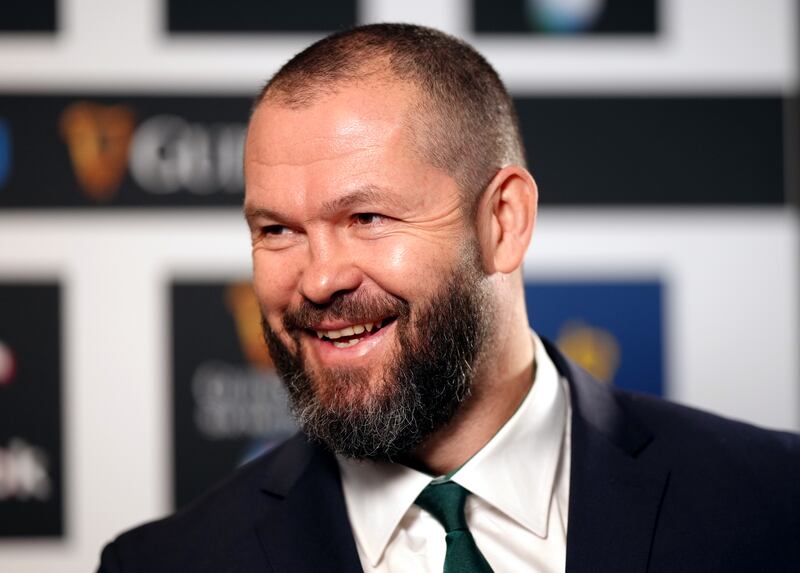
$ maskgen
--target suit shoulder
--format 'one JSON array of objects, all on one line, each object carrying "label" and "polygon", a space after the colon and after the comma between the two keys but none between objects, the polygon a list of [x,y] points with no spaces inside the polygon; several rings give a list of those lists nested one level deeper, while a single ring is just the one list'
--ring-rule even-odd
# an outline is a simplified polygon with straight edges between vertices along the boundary
[{"label": "suit shoulder", "polygon": [[741,440],[743,444],[752,443],[760,445],[767,445],[771,444],[795,454],[800,453],[800,434],[784,431],[767,429],[755,425],[649,395],[621,390],[617,390],[616,395],[622,406],[650,426],[656,425],[658,430],[675,431],[679,433],[688,432],[698,432],[702,434],[717,435],[722,439]]},{"label": "suit shoulder", "polygon": [[798,563],[797,539],[800,534],[800,437],[793,433],[769,430],[655,398],[623,392],[616,392],[617,404],[651,433],[650,442],[633,456],[645,466],[660,468],[666,477],[659,508],[658,526],[661,532],[653,547],[653,563],[669,564],[658,570],[687,570],[686,563],[675,562],[676,555],[694,555],[691,570],[756,570],[784,571],[788,563]]},{"label": "suit shoulder", "polygon": [[731,467],[747,467],[755,469],[764,477],[789,478],[800,480],[800,435],[790,432],[767,429],[654,397],[617,390],[616,396],[622,407],[653,432],[656,449],[670,452],[675,461],[688,460],[693,463],[716,464]]},{"label": "suit shoulder", "polygon": [[[204,548],[196,553],[203,556],[229,554],[241,539],[247,538],[257,520],[264,516],[264,494],[261,486],[266,480],[303,470],[303,456],[308,455],[305,439],[299,434],[264,455],[241,467],[230,476],[186,506],[168,517],[140,525],[121,534],[103,550],[100,571],[140,570],[145,571],[185,570],[190,562],[193,571],[207,570],[199,563],[194,563],[187,548]],[[126,563],[126,569],[116,567],[116,563]],[[285,479],[293,478],[289,474]]]}]

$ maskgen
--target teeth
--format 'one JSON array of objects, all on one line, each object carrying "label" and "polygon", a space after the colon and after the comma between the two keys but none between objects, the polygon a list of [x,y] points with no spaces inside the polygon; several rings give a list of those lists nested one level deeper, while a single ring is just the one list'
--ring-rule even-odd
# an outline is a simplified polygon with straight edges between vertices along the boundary
[{"label": "teeth", "polygon": [[[326,338],[333,340],[343,337],[357,335],[365,332],[371,332],[380,328],[383,321],[375,323],[371,322],[349,326],[339,330],[314,330],[319,339]],[[349,346],[353,344],[348,344]]]},{"label": "teeth", "polygon": [[350,339],[352,340],[345,342],[341,342],[335,341],[334,340],[333,345],[338,348],[347,348],[353,346],[359,342],[359,340],[357,339]]}]

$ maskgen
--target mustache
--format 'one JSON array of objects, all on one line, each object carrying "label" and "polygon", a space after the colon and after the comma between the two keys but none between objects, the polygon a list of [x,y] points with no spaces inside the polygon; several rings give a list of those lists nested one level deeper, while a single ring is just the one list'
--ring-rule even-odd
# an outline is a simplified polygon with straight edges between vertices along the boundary
[{"label": "mustache", "polygon": [[355,292],[338,296],[328,303],[318,304],[305,300],[296,308],[287,310],[282,320],[284,329],[291,334],[301,330],[308,330],[325,321],[334,319],[345,320],[351,323],[362,323],[390,316],[405,320],[410,314],[410,305],[404,300],[388,294],[374,295]]}]

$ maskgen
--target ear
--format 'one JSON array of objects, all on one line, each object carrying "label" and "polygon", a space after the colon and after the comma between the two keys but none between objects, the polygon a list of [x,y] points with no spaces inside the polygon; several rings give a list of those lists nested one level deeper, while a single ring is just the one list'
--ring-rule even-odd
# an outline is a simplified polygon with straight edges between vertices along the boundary
[{"label": "ear", "polygon": [[497,173],[485,190],[479,205],[477,215],[477,225],[484,263],[490,273],[496,272],[511,273],[520,267],[531,239],[537,211],[538,191],[535,181],[529,172],[521,166],[512,165],[503,168]]}]

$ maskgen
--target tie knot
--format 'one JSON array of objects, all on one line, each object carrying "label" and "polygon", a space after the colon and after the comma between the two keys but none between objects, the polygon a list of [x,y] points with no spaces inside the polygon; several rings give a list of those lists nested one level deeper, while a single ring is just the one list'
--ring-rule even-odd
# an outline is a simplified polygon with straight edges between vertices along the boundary
[{"label": "tie knot", "polygon": [[417,497],[415,504],[429,512],[441,523],[447,533],[458,530],[468,530],[464,511],[464,507],[469,491],[452,481],[437,483],[430,483]]}]

